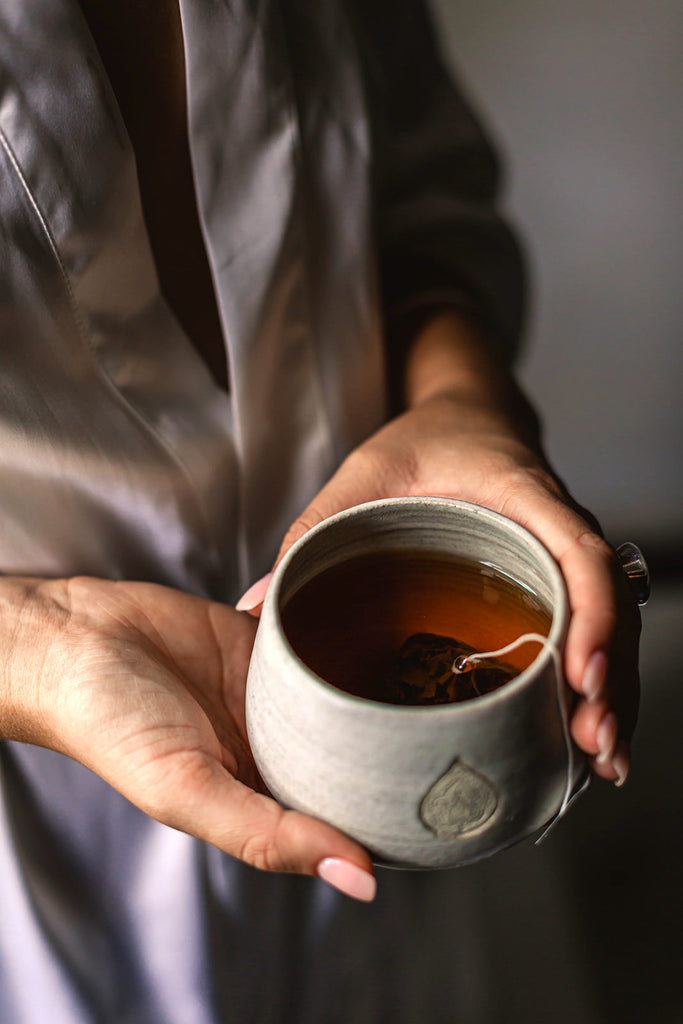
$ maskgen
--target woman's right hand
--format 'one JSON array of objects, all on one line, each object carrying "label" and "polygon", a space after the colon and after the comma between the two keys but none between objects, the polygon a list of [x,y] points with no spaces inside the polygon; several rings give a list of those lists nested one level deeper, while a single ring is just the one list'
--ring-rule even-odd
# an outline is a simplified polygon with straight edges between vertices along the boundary
[{"label": "woman's right hand", "polygon": [[204,840],[259,869],[316,874],[355,898],[372,899],[375,887],[369,856],[357,843],[320,821],[281,807],[266,794],[253,761],[246,734],[244,704],[246,677],[256,626],[253,618],[232,608],[155,584],[118,582],[86,578],[44,580],[0,578],[0,658],[4,681],[0,699],[0,737],[38,744],[64,753],[91,769],[151,817]]}]

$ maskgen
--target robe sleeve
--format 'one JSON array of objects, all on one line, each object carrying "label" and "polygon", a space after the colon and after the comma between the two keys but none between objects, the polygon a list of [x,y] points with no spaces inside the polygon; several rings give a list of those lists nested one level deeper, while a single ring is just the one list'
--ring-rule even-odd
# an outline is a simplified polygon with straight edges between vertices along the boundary
[{"label": "robe sleeve", "polygon": [[375,224],[390,361],[398,357],[410,327],[436,309],[455,306],[467,312],[483,325],[506,362],[511,362],[518,348],[524,310],[524,265],[519,243],[496,207],[500,186],[500,164],[490,142],[443,64],[432,23],[421,0],[350,0],[361,56],[371,123]]}]

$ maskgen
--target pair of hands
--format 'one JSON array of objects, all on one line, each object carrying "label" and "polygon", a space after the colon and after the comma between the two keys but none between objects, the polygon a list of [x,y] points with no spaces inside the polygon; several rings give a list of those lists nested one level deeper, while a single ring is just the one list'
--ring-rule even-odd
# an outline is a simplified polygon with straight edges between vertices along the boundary
[{"label": "pair of hands", "polygon": [[[2,735],[54,748],[83,763],[156,820],[194,835],[259,868],[319,875],[352,897],[371,899],[376,888],[367,851],[323,822],[281,808],[264,791],[249,750],[243,713],[246,674],[256,627],[254,615],[157,585],[76,578],[68,581],[2,580],[0,619],[7,633]],[[564,663],[567,681],[578,696],[570,727],[577,745],[589,755],[596,774],[621,784],[628,770],[628,741],[635,723],[638,698],[637,653],[640,616],[615,556],[547,467],[524,416],[518,393],[502,372],[450,323],[433,324],[413,353],[407,371],[409,408],[353,452],[289,531],[279,557],[311,526],[344,507],[381,497],[427,494],[458,497],[487,506],[517,521],[541,539],[559,563],[567,585],[572,613]],[[265,588],[264,581],[251,588],[240,606],[256,611]]]}]

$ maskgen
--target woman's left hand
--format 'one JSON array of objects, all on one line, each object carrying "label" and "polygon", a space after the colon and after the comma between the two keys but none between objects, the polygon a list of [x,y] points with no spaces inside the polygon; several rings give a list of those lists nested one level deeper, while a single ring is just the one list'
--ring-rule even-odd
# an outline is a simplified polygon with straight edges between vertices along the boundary
[{"label": "woman's left hand", "polygon": [[405,495],[432,495],[455,497],[488,507],[520,523],[542,541],[560,565],[568,589],[571,617],[565,652],[565,672],[568,683],[579,697],[572,713],[571,728],[576,744],[589,755],[596,774],[622,784],[629,769],[629,741],[636,722],[639,692],[638,667],[639,614],[627,580],[611,547],[601,538],[594,519],[574,502],[546,462],[537,439],[534,417],[511,379],[454,318],[444,317],[433,320],[414,347],[408,367],[408,410],[384,426],[351,454],[288,531],[279,557],[308,529],[339,510],[370,500]]}]

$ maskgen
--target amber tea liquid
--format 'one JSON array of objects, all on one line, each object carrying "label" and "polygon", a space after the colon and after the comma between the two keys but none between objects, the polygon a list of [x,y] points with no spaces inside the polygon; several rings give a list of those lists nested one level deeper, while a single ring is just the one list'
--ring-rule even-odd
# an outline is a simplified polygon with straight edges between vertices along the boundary
[{"label": "amber tea liquid", "polygon": [[[326,682],[355,695],[381,702],[420,703],[411,699],[398,699],[387,683],[387,675],[403,643],[416,634],[437,634],[458,639],[479,651],[496,650],[528,631],[548,635],[552,618],[538,597],[494,568],[437,553],[401,550],[380,552],[358,556],[324,571],[296,592],[281,612],[286,637],[298,657]],[[527,644],[504,658],[520,672],[538,655],[538,644]]]}]

